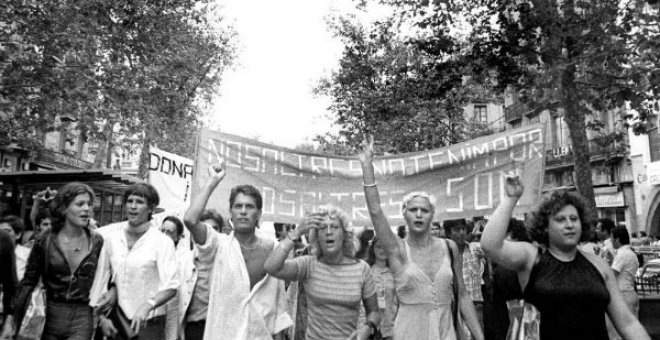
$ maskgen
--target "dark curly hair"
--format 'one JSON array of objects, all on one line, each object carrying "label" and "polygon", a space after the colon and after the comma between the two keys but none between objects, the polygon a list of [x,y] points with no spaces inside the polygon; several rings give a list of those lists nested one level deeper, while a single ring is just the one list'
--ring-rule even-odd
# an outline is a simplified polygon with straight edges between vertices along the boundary
[{"label": "dark curly hair", "polygon": [[592,233],[592,224],[588,217],[590,213],[588,206],[583,196],[576,193],[564,191],[556,191],[544,199],[533,213],[530,222],[529,234],[532,240],[544,245],[548,247],[549,243],[548,232],[549,219],[566,206],[571,205],[576,208],[581,224],[581,235],[580,242],[588,241],[591,237]]},{"label": "dark curly hair", "polygon": [[72,203],[76,196],[83,194],[88,194],[91,200],[90,204],[93,205],[95,194],[92,188],[84,183],[76,182],[70,182],[59,188],[56,195],[54,197],[49,206],[49,210],[51,218],[51,225],[54,232],[57,232],[64,226],[66,217],[66,210],[71,203]]}]

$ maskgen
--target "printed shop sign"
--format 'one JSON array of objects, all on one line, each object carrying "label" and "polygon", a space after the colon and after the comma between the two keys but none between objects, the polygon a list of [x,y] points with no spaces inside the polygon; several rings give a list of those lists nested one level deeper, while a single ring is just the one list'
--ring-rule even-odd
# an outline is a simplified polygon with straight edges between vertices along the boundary
[{"label": "printed shop sign", "polygon": [[[425,191],[437,199],[435,220],[490,215],[504,195],[504,174],[515,172],[520,174],[526,190],[517,207],[518,214],[527,211],[540,199],[543,178],[544,158],[544,129],[542,124],[535,124],[439,149],[375,158],[374,163],[378,186],[384,211],[393,224],[402,224],[401,199],[411,191]],[[313,211],[320,205],[331,203],[344,209],[357,225],[371,224],[363,194],[361,165],[357,157],[331,156],[305,153],[203,128],[200,135],[195,168],[204,170],[194,172],[192,194],[196,195],[207,181],[209,164],[217,164],[219,158],[224,158],[228,174],[211,196],[207,207],[216,209],[228,217],[230,189],[238,184],[251,184],[261,191],[263,200],[262,220],[296,224],[307,211]]]}]

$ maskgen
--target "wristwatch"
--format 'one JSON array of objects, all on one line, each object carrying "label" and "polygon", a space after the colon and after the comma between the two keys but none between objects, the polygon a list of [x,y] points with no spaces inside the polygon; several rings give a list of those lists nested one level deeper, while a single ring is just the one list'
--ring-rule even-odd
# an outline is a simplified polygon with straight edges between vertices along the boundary
[{"label": "wristwatch", "polygon": [[148,299],[146,303],[150,305],[152,310],[153,309],[156,307],[156,302],[154,298],[149,298],[151,299]]}]

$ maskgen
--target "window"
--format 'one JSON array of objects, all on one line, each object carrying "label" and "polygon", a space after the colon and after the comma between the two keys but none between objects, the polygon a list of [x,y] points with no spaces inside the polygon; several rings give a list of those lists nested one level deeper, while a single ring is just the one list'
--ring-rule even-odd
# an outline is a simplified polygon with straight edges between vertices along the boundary
[{"label": "window", "polygon": [[486,123],[488,122],[487,117],[487,106],[485,105],[474,105],[474,120],[481,123]]},{"label": "window", "polygon": [[659,129],[654,129],[654,130],[648,133],[650,156],[652,162],[655,162],[660,160],[660,134],[658,130]]},{"label": "window", "polygon": [[567,125],[564,121],[562,116],[558,115],[552,117],[552,148],[559,148],[567,146],[571,144],[570,137]]}]

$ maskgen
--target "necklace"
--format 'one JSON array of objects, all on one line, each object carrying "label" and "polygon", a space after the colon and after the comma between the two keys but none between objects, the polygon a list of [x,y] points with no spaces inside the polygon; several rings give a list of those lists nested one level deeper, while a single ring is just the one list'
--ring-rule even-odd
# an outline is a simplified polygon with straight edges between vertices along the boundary
[{"label": "necklace", "polygon": [[78,237],[70,239],[66,238],[67,237],[62,237],[62,245],[67,249],[74,252],[80,252],[84,246],[86,242],[87,241],[85,236],[83,235],[82,237]]},{"label": "necklace", "polygon": [[246,250],[251,251],[255,250],[261,243],[261,238],[258,238],[258,240],[253,247],[247,247],[245,246],[239,242],[240,247]]}]

